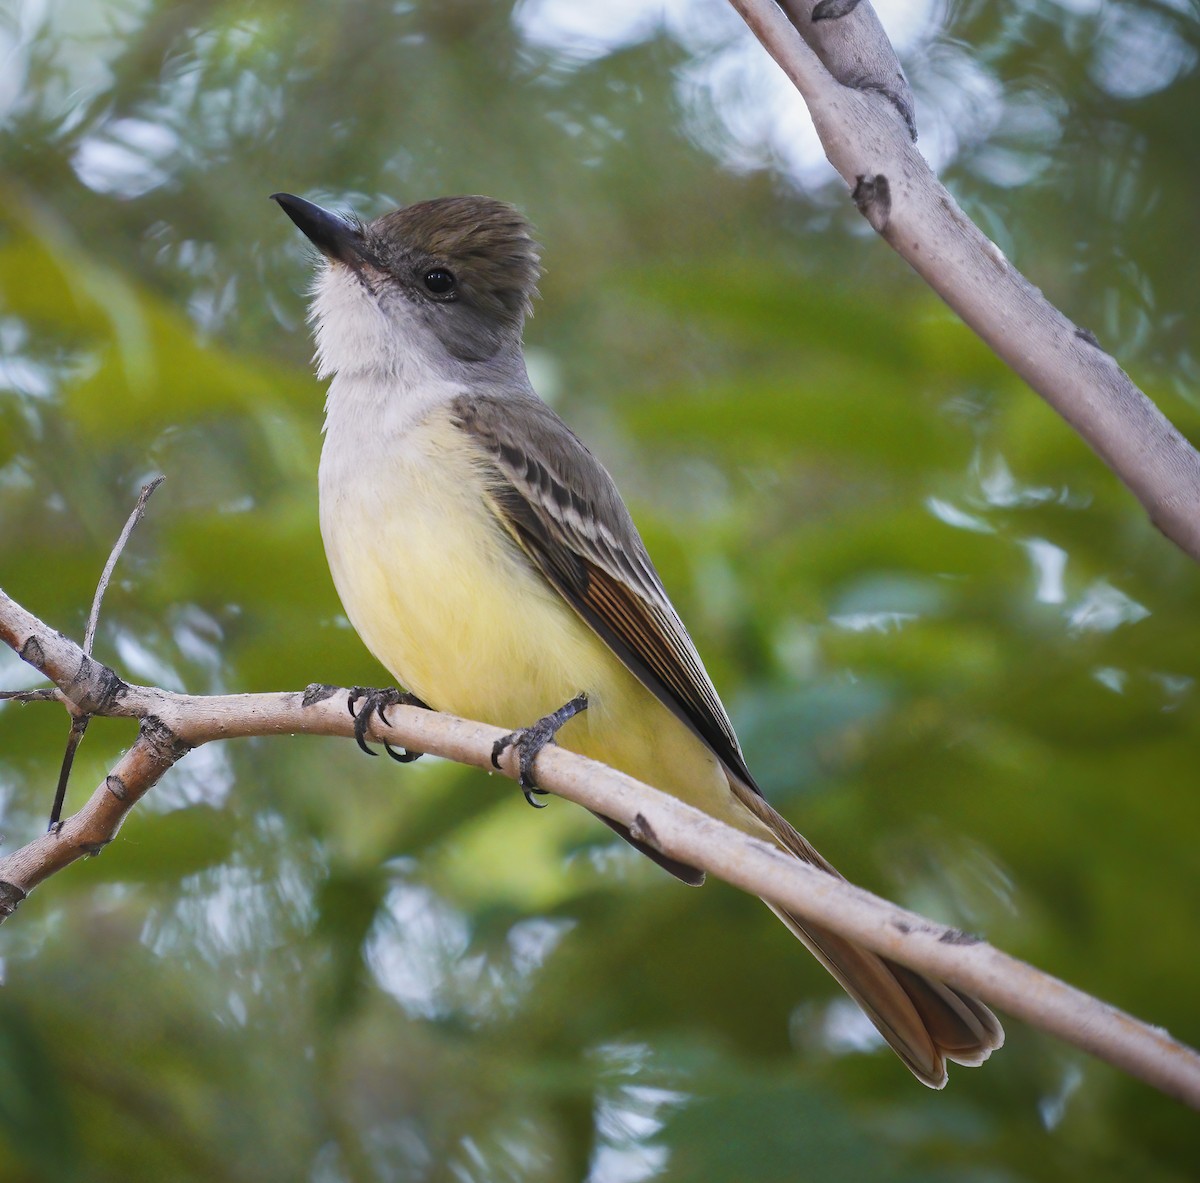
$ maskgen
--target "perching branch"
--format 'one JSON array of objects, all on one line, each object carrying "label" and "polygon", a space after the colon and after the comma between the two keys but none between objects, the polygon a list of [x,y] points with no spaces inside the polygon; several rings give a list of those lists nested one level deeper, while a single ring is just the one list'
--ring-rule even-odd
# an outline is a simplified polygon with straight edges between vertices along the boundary
[{"label": "perching branch", "polygon": [[[1200,1055],[1164,1033],[973,937],[903,909],[799,861],[621,773],[552,745],[537,758],[538,784],[563,797],[625,824],[635,835],[673,857],[700,868],[920,972],[934,976],[1099,1057],[1196,1108],[1200,1108]],[[300,733],[352,737],[346,690],[312,685],[304,692],[194,697],[127,683],[0,591],[0,638],[53,682],[75,711],[139,720],[139,737],[80,810],[57,829],[0,860],[0,922],[38,883],[83,856],[97,854],[113,837],[130,808],[190,749],[211,740]],[[387,727],[373,719],[367,737],[486,769],[501,729],[417,708],[396,706]]]},{"label": "perching branch", "polygon": [[871,225],[977,334],[1081,435],[1143,505],[1153,523],[1185,552],[1200,561],[1200,455],[1087,331],[1075,325],[1042,296],[963,212],[915,148],[910,94],[892,47],[867,0],[729,0],[805,99],[828,158],[851,188],[855,203]]}]

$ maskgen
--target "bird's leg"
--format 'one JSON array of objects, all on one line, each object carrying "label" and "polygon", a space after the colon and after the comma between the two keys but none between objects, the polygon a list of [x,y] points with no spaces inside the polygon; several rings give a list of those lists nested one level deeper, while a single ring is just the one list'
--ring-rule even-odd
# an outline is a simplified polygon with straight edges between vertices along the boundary
[{"label": "bird's leg", "polygon": [[588,699],[586,692],[581,692],[557,710],[543,717],[530,726],[510,733],[495,742],[491,758],[493,766],[500,770],[500,758],[508,748],[515,747],[518,753],[519,783],[529,804],[540,809],[545,803],[534,800],[534,794],[544,794],[545,790],[539,789],[536,785],[533,774],[533,765],[537,757],[546,745],[554,741],[557,732],[572,718],[587,709]]},{"label": "bird's leg", "polygon": [[[405,705],[429,709],[427,705],[415,695],[392,688],[377,689],[362,687],[355,687],[350,690],[347,703],[349,712],[354,718],[354,734],[359,747],[369,755],[377,755],[366,745],[365,736],[373,714],[377,716],[385,725],[389,723],[385,712],[388,707],[395,705]],[[397,751],[384,740],[383,747],[389,756],[400,763],[409,763],[419,758],[423,753],[416,751]],[[356,706],[360,700],[364,704],[360,707]]]}]

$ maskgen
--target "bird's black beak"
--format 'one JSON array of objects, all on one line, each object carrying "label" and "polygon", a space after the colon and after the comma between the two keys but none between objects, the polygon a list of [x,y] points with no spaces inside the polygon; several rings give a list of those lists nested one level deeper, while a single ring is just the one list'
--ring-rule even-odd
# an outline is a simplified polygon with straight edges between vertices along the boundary
[{"label": "bird's black beak", "polygon": [[303,199],[287,193],[275,193],[270,196],[326,258],[349,264],[361,262],[366,258],[362,233],[357,226],[336,214]]}]

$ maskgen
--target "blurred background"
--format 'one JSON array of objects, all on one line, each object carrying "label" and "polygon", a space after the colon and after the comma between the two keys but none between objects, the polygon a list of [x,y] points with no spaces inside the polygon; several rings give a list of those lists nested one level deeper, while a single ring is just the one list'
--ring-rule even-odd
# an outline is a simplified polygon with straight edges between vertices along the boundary
[{"label": "blurred background", "polygon": [[[1196,571],[1079,439],[991,356],[868,230],[820,153],[800,100],[721,0],[352,0],[5,0],[0,10],[0,583],[30,610],[79,639],[98,573],[143,480],[166,473],[109,593],[96,651],[129,678],[194,692],[295,689],[309,682],[387,683],[341,615],[320,548],[314,485],[323,405],[304,316],[311,255],[267,194],[282,189],[365,216],[443,192],[488,192],[525,208],[545,243],[544,295],[527,335],[534,382],[616,474],[772,799],[855,881],[959,926],[1199,1044]],[[511,783],[428,759],[404,769],[336,741],[301,737],[216,745],[192,753],[143,804],[108,851],[48,881],[0,934],[0,1180],[638,1181],[1195,1179],[1195,1119],[1174,1102],[1013,1020],[1004,1051],[934,1095],[919,1087],[762,904],[718,883],[686,891],[566,802],[534,814]],[[922,148],[970,214],[1066,313],[1091,329],[1184,431],[1200,437],[1196,199],[1200,186],[1200,22],[1194,1],[888,0],[878,6],[917,93]],[[0,831],[7,851],[43,831],[68,720],[55,706],[0,709]],[[68,803],[78,805],[132,738],[128,724],[97,720],[80,753]],[[0,686],[36,684],[5,650]]]}]

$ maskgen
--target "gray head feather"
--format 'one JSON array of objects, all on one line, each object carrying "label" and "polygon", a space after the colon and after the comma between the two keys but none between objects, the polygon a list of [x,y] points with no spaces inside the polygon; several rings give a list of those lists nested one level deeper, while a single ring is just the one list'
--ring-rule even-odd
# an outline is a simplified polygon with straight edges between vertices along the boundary
[{"label": "gray head feather", "polygon": [[530,312],[540,272],[538,248],[527,220],[514,206],[485,196],[454,196],[419,202],[384,215],[366,226],[366,241],[389,271],[413,264],[446,267],[456,276],[461,297],[496,316],[517,322]]},{"label": "gray head feather", "polygon": [[[420,202],[383,215],[362,227],[363,255],[424,310],[423,317],[453,355],[465,360],[485,360],[513,338],[519,341],[524,319],[530,312],[540,272],[538,248],[527,220],[512,205],[484,196],[452,196]],[[428,276],[443,272],[440,283],[451,283],[446,291],[431,290]]]}]

